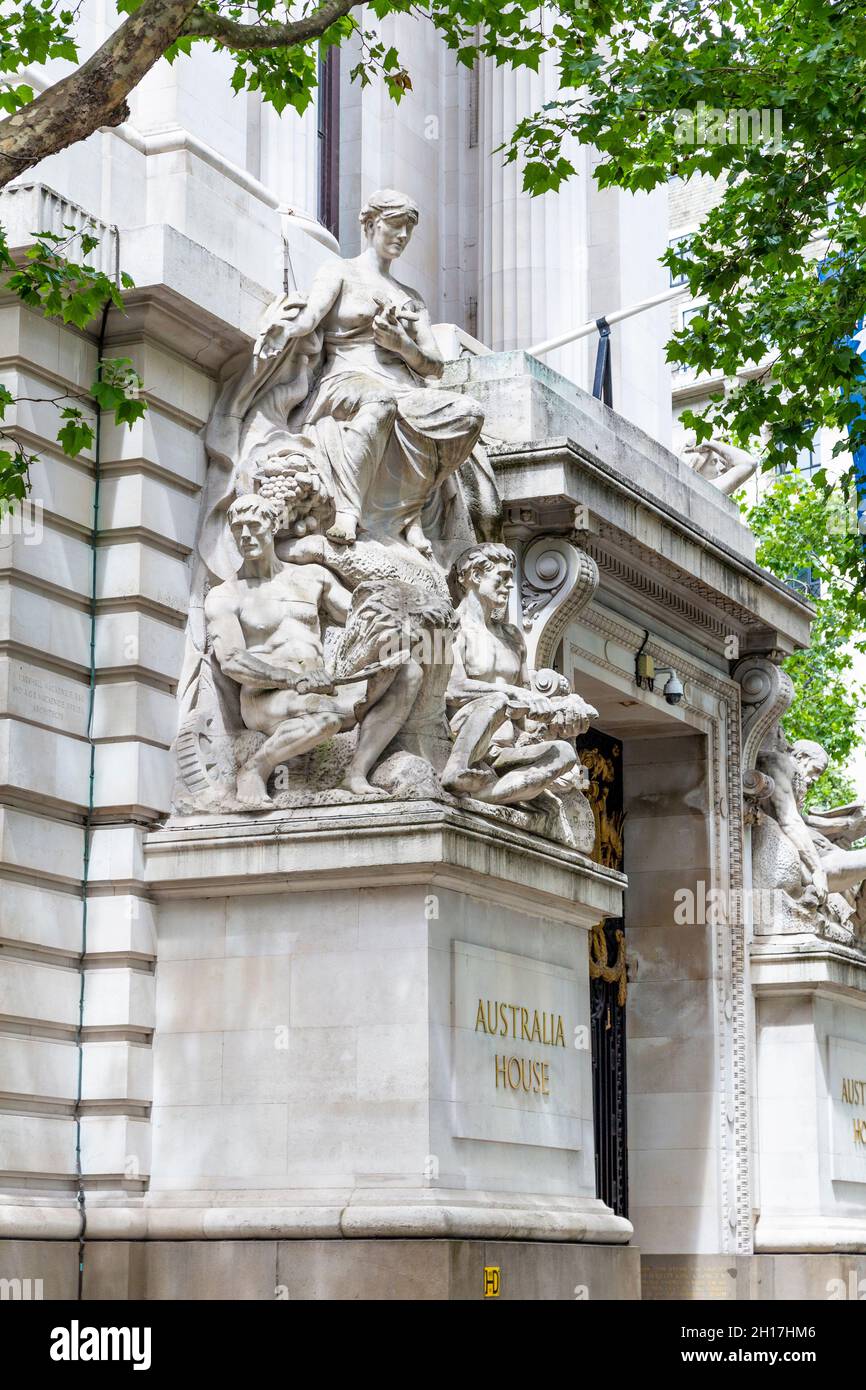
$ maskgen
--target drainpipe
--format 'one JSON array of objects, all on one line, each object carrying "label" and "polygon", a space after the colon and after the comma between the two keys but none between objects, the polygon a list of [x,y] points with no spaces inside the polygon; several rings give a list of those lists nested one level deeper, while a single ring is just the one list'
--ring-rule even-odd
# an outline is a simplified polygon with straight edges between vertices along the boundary
[{"label": "drainpipe", "polygon": [[[81,1153],[81,1120],[83,1069],[83,1035],[84,1021],[90,860],[92,847],[93,827],[96,747],[93,735],[96,679],[97,554],[101,475],[101,411],[97,402],[93,402],[96,407],[94,438],[94,485],[90,547],[91,553],[89,611],[89,691],[86,736],[89,748],[89,761],[86,809],[83,827],[83,852],[81,886],[81,944],[78,963],[80,985],[76,1034],[77,1064],[76,1096],[73,1114],[75,1126],[75,1168],[79,1216],[77,1297],[80,1302],[83,1297],[85,1243],[87,1225],[86,1196],[84,1187]],[[103,306],[97,343],[97,374],[101,372],[111,300]],[[115,240],[115,284],[120,285],[120,246],[119,231],[116,225],[110,228]]]}]

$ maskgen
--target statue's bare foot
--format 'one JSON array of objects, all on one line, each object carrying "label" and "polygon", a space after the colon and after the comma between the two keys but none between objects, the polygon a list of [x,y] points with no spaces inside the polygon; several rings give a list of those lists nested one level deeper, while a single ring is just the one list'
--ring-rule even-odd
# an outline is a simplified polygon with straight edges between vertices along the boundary
[{"label": "statue's bare foot", "polygon": [[433,559],[433,554],[432,547],[419,524],[414,523],[408,527],[406,534],[406,539],[407,543],[417,550],[427,559]]},{"label": "statue's bare foot", "polygon": [[236,797],[239,802],[248,809],[272,809],[274,804],[268,795],[265,781],[257,770],[251,767],[245,767],[240,770],[237,777]]},{"label": "statue's bare foot", "polygon": [[352,544],[356,541],[357,525],[357,518],[351,513],[337,511],[334,523],[326,532],[326,538],[337,544]]},{"label": "statue's bare foot", "polygon": [[357,795],[374,794],[382,796],[382,789],[374,786],[362,775],[347,773],[340,783],[342,789]]},{"label": "statue's bare foot", "polygon": [[474,795],[490,789],[497,781],[497,775],[492,770],[477,767],[471,768],[459,769],[452,774],[444,774],[441,778],[441,783],[444,789],[452,794],[459,795]]}]

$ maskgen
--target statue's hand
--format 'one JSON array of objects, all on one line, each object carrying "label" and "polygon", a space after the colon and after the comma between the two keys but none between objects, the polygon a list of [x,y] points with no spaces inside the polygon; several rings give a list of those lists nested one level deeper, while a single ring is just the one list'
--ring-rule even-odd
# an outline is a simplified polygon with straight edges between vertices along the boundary
[{"label": "statue's hand", "polygon": [[553,714],[554,708],[551,700],[546,697],[536,695],[529,691],[527,698],[529,715],[533,718],[542,719]]},{"label": "statue's hand", "polygon": [[372,321],[372,329],[374,341],[377,345],[402,356],[414,347],[413,340],[398,317],[396,308],[393,304],[380,311]]},{"label": "statue's hand", "polygon": [[254,356],[265,359],[270,358],[283,350],[289,341],[297,337],[304,336],[308,330],[297,322],[302,310],[306,307],[307,301],[306,297],[296,292],[277,298],[270,306],[263,317],[254,349]]},{"label": "statue's hand", "polygon": [[517,687],[508,687],[502,692],[508,697],[508,714],[510,718],[523,718],[528,714],[530,703],[530,692]]},{"label": "statue's hand", "polygon": [[543,718],[553,713],[553,705],[548,698],[537,695],[530,690],[517,687],[509,687],[507,692],[514,714],[520,717],[527,715],[533,718]]},{"label": "statue's hand", "polygon": [[308,669],[299,675],[292,674],[288,682],[298,695],[302,695],[315,693],[322,694],[331,694],[334,689],[332,678],[326,668],[322,666]]},{"label": "statue's hand", "polygon": [[816,901],[816,905],[821,906],[826,902],[829,892],[827,874],[819,860],[814,865],[808,864],[807,868],[810,878],[807,888],[807,894],[813,895]]}]

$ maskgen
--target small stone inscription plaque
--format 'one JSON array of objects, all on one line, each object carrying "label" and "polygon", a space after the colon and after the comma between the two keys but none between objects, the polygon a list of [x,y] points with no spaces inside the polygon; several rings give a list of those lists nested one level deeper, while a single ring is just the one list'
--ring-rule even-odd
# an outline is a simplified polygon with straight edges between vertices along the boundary
[{"label": "small stone inscription plaque", "polygon": [[89,692],[85,685],[70,678],[49,672],[17,660],[10,663],[9,682],[9,712],[51,727],[77,734],[85,733]]}]

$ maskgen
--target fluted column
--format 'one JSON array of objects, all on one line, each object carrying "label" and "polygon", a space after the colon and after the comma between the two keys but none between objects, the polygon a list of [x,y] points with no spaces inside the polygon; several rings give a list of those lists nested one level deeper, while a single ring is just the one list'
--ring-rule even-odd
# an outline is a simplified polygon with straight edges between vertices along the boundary
[{"label": "fluted column", "polygon": [[[494,351],[524,347],[578,325],[586,318],[586,218],[585,179],[571,178],[559,192],[532,198],[522,190],[522,163],[504,165],[502,153],[493,152],[509,138],[518,122],[554,98],[558,89],[555,59],[551,54],[536,74],[524,68],[515,72],[485,59],[481,74],[481,145],[482,194],[480,217],[480,294],[479,337]],[[586,345],[578,342],[549,354],[544,361],[579,384],[585,384]],[[582,162],[583,154],[578,148],[573,158]]]}]

